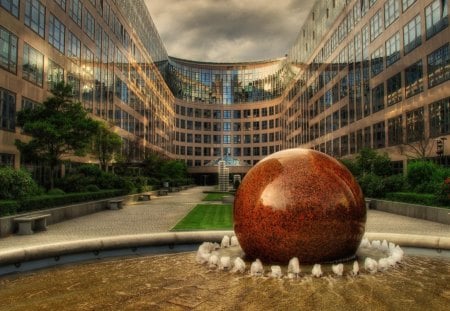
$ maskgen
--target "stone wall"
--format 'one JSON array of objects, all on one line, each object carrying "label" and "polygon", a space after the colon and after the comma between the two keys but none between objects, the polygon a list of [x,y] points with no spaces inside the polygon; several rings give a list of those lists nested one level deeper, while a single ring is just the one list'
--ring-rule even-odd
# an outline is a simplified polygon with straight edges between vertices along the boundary
[{"label": "stone wall", "polygon": [[382,211],[415,218],[417,218],[431,221],[446,224],[450,224],[450,209],[434,207],[413,204],[409,203],[405,203],[389,201],[375,199],[371,199],[370,208]]}]

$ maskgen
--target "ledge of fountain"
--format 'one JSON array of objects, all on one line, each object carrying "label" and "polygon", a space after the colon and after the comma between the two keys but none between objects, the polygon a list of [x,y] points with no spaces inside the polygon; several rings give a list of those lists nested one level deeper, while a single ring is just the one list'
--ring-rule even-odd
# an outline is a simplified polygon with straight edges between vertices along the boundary
[{"label": "ledge of fountain", "polygon": [[[25,247],[20,247],[4,251],[0,251],[0,266],[30,261],[58,256],[98,251],[121,249],[136,247],[146,247],[153,246],[193,244],[200,244],[205,241],[212,242],[220,242],[225,235],[231,236],[234,235],[234,231],[192,231],[188,232],[170,232],[134,235],[124,235],[109,237],[101,237],[93,239],[88,239],[62,242]],[[370,240],[386,240],[404,247],[411,247],[435,249],[450,250],[450,237],[387,233],[366,233],[364,237]]]}]

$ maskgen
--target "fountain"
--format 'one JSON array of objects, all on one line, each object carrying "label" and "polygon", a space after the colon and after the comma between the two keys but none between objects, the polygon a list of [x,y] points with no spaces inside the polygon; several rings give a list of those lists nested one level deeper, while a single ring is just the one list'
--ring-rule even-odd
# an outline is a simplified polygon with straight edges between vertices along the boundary
[{"label": "fountain", "polygon": [[[350,309],[397,310],[447,310],[450,297],[448,286],[450,282],[450,251],[444,251],[445,256],[438,258],[431,256],[404,256],[404,250],[397,245],[384,239],[370,241],[363,237],[366,214],[362,193],[352,177],[345,168],[332,158],[311,150],[290,150],[275,154],[258,163],[245,177],[236,195],[235,206],[235,232],[228,232],[220,236],[215,232],[161,233],[154,237],[138,237],[110,238],[92,242],[92,248],[74,243],[73,247],[92,250],[102,247],[120,248],[133,247],[134,257],[71,265],[23,274],[0,277],[0,310],[158,310],[229,310],[240,309],[263,310],[346,310]],[[140,255],[139,245],[169,245],[171,250],[177,243],[191,244],[203,240],[209,236],[211,242],[203,242],[195,252],[146,256]],[[432,242],[434,247],[450,245],[450,239],[441,238]],[[46,252],[55,257],[55,250],[51,245]],[[23,256],[35,254],[37,250],[33,250]],[[63,249],[68,250],[70,245],[62,245]]]}]

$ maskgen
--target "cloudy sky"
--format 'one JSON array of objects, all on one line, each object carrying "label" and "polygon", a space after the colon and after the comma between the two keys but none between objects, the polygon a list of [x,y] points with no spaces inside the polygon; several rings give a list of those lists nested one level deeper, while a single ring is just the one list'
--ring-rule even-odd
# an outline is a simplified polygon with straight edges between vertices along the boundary
[{"label": "cloudy sky", "polygon": [[150,12],[170,56],[201,61],[226,62],[261,60],[280,57],[287,53],[289,48],[296,38],[303,21],[307,15],[314,1],[307,0],[152,0],[146,0]]}]

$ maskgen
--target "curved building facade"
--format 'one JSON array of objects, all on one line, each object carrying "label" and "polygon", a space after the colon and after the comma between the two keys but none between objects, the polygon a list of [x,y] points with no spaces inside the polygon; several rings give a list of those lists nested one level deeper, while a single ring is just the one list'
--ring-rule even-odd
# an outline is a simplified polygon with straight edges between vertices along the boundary
[{"label": "curved building facade", "polygon": [[265,156],[282,149],[296,147],[313,148],[337,157],[352,157],[365,146],[387,152],[401,169],[410,157],[434,157],[450,166],[450,32],[448,17],[448,0],[317,0],[306,20],[299,21],[299,34],[286,57],[273,60],[239,63],[205,63],[169,57],[143,0],[1,0],[0,5],[0,164],[19,166],[22,161],[14,143],[15,139],[26,139],[15,123],[16,111],[37,104],[48,98],[53,84],[63,79],[73,85],[75,97],[97,118],[113,124],[124,141],[122,155],[128,162],[138,162],[153,152],[185,161],[191,173],[200,175],[215,173],[218,159],[226,159],[232,173],[243,173]]},{"label": "curved building facade", "polygon": [[186,161],[191,173],[216,173],[218,159],[225,159],[232,173],[244,173],[262,158],[281,149],[282,141],[282,95],[288,83],[293,76],[285,59],[240,63],[208,63],[169,58],[169,67],[168,82],[175,97],[175,122],[174,153],[177,158]]}]

